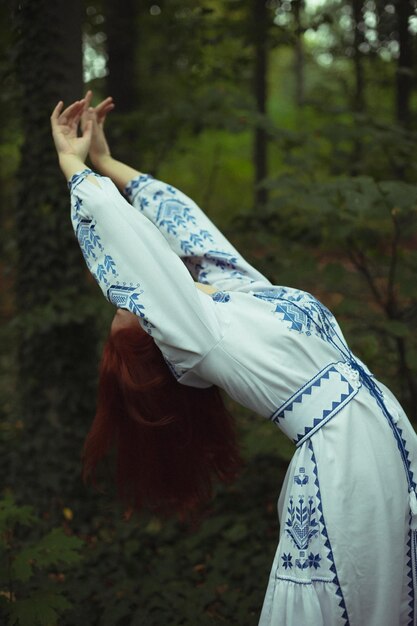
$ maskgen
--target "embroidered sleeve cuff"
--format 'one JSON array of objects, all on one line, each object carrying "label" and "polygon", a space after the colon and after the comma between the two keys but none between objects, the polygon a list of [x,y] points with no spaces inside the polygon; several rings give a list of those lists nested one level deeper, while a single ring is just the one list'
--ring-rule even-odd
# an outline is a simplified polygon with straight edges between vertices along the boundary
[{"label": "embroidered sleeve cuff", "polygon": [[124,190],[124,194],[132,204],[138,192],[142,189],[144,183],[154,180],[152,176],[148,174],[141,174],[134,178],[125,186]]},{"label": "embroidered sleeve cuff", "polygon": [[70,192],[74,192],[76,188],[87,176],[92,175],[98,177],[96,178],[100,178],[100,175],[88,168],[74,174],[68,182],[68,187],[70,191]]}]

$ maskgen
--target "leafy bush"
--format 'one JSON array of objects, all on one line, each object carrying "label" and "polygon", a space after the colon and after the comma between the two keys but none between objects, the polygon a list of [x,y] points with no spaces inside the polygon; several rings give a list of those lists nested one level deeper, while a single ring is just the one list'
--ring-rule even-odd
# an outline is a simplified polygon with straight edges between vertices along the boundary
[{"label": "leafy bush", "polygon": [[[58,616],[72,607],[65,594],[65,573],[68,567],[79,563],[81,559],[80,550],[83,544],[81,540],[66,533],[63,528],[53,528],[35,539],[30,538],[35,528],[42,526],[41,520],[34,515],[32,507],[17,505],[11,495],[6,495],[0,503],[0,611],[9,626],[51,626],[57,623]],[[33,531],[28,533],[27,528]]]},{"label": "leafy bush", "polygon": [[[416,418],[417,394],[417,343],[414,330],[417,319],[417,284],[415,279],[417,268],[417,186],[400,181],[378,181],[370,177],[336,177],[325,182],[306,180],[292,174],[286,174],[270,182],[271,197],[269,207],[263,213],[240,218],[240,225],[257,234],[257,245],[261,248],[263,269],[276,284],[289,284],[309,290],[324,300],[340,320],[348,340],[354,351],[370,365],[381,378],[399,394],[411,417]],[[253,255],[257,251],[252,242]]]}]

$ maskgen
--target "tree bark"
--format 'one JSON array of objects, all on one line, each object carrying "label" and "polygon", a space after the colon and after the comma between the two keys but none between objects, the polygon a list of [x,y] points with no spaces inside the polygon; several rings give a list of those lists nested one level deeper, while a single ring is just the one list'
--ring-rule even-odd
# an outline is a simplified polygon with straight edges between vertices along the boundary
[{"label": "tree bark", "polygon": [[[357,115],[364,113],[365,109],[364,78],[363,61],[363,55],[359,47],[364,40],[361,26],[363,23],[363,0],[352,0],[352,10],[354,25],[353,56],[354,76],[354,85],[352,103],[353,113]],[[361,165],[363,153],[362,137],[358,134],[354,134],[350,173],[354,176],[361,174]]]},{"label": "tree bark", "polygon": [[399,57],[398,60],[396,78],[396,115],[398,123],[407,127],[410,123],[410,101],[413,84],[413,55],[411,34],[408,29],[409,20],[414,11],[411,0],[399,0],[396,4],[396,9],[398,24]]},{"label": "tree bark", "polygon": [[[267,89],[267,75],[268,61],[267,50],[268,28],[268,20],[267,9],[265,0],[253,0],[251,17],[253,25],[253,40],[255,57],[254,60],[254,73],[253,77],[254,95],[256,106],[256,111],[260,117],[266,115]],[[255,194],[254,200],[257,207],[265,205],[268,198],[267,190],[259,186],[267,176],[268,170],[267,156],[268,148],[267,134],[262,124],[262,120],[256,125],[254,134],[253,155],[254,172]]]},{"label": "tree bark", "polygon": [[140,3],[134,0],[125,0],[122,11],[119,0],[105,0],[105,26],[107,37],[108,65],[107,85],[108,91],[117,101],[117,107],[120,113],[130,112],[135,105],[136,89],[135,73],[136,63],[137,35],[137,18]]},{"label": "tree bark", "polygon": [[116,145],[118,158],[131,164],[135,159],[135,144],[138,139],[139,131],[134,124],[129,124],[128,115],[138,107],[138,90],[136,72],[136,59],[138,44],[138,16],[141,3],[137,0],[125,0],[122,11],[119,0],[105,0],[104,6],[105,16],[105,28],[107,37],[108,69],[106,84],[107,93],[113,96],[116,104],[115,115],[116,123],[108,127],[110,141]]},{"label": "tree bark", "polygon": [[304,104],[304,58],[303,35],[304,32],[302,24],[302,14],[304,6],[304,0],[294,0],[292,4],[293,8],[295,25],[295,48],[294,52],[295,54],[294,63],[295,85],[295,100],[297,107],[301,108]]},{"label": "tree bark", "polygon": [[[15,298],[18,328],[18,389],[20,397],[20,416],[25,426],[13,479],[27,495],[42,481],[45,497],[56,496],[78,483],[81,438],[93,410],[96,361],[94,324],[90,314],[79,303],[79,298],[86,286],[86,270],[70,224],[68,190],[59,168],[50,132],[49,114],[60,98],[66,103],[79,98],[82,90],[81,1],[20,0],[15,2],[13,17],[15,32],[15,67],[20,90],[23,141],[20,166],[17,177],[17,204],[15,212],[15,235],[18,251],[15,287]],[[74,470],[64,474],[58,487],[57,475],[66,459]],[[42,437],[41,455],[38,447]],[[22,453],[26,461],[22,465]]]},{"label": "tree bark", "polygon": [[353,100],[353,108],[356,113],[360,113],[364,112],[365,108],[364,79],[363,62],[363,56],[360,50],[360,45],[364,42],[363,33],[360,28],[363,21],[363,0],[352,0],[352,6],[354,26],[354,38],[353,47],[354,51],[353,55],[354,71],[354,79],[355,77]]}]

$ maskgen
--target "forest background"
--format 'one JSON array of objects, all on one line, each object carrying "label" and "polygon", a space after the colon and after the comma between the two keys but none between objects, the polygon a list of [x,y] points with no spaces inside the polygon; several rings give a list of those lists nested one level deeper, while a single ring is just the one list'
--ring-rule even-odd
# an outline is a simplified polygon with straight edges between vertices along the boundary
[{"label": "forest background", "polygon": [[235,486],[218,489],[213,504],[199,528],[145,514],[126,523],[109,490],[97,493],[81,484],[80,451],[94,412],[97,363],[112,311],[89,276],[71,230],[67,192],[50,139],[49,114],[59,98],[68,103],[93,88],[96,102],[110,93],[117,103],[107,127],[114,156],[178,186],[196,200],[249,260],[275,283],[306,289],[322,299],[335,312],[354,351],[396,392],[412,419],[417,419],[417,282],[416,45],[416,0],[173,0],[23,1],[1,3],[0,181],[1,217],[1,279],[0,477],[0,623],[24,626],[82,625],[119,626],[256,624],[278,536],[276,500],[293,447],[271,424],[228,401],[237,418],[246,466]]}]

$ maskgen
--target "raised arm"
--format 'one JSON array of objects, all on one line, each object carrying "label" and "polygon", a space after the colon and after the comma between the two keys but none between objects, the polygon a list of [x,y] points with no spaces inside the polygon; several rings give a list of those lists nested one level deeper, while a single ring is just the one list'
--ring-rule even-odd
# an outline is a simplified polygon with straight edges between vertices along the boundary
[{"label": "raised arm", "polygon": [[109,179],[95,175],[99,187],[90,184],[91,170],[85,170],[72,176],[70,183],[73,227],[88,266],[106,298],[117,307],[127,309],[137,316],[142,326],[155,340],[166,357],[181,370],[192,368],[221,338],[221,329],[214,311],[215,306],[210,297],[198,292],[192,279],[181,261],[172,251],[163,236],[147,218],[140,214],[123,198]]},{"label": "raised arm", "polygon": [[[107,98],[94,109],[93,136],[90,151],[90,158],[95,168],[102,174],[111,178],[118,188],[125,193],[132,205],[147,217],[160,231],[168,242],[172,250],[181,258],[195,280],[202,284],[213,285],[216,289],[235,290],[246,290],[260,286],[270,286],[270,282],[245,260],[197,205],[194,201],[177,189],[140,172],[117,160],[112,157],[104,133],[105,116],[115,107],[111,98]],[[91,92],[87,92],[87,102],[91,101]]]},{"label": "raised arm", "polygon": [[125,193],[132,204],[158,227],[176,254],[181,258],[195,280],[201,283],[213,285],[218,289],[243,291],[260,286],[271,286],[269,280],[249,264],[198,206],[197,204],[182,192],[171,185],[166,184],[147,175],[141,174],[133,179],[126,187]]},{"label": "raised arm", "polygon": [[221,324],[215,313],[216,305],[210,297],[198,291],[182,262],[171,250],[166,240],[152,223],[137,211],[123,198],[109,179],[96,175],[85,166],[84,160],[92,125],[87,126],[82,137],[76,137],[76,123],[80,104],[75,103],[61,115],[62,102],[52,114],[51,120],[61,168],[70,184],[72,209],[71,216],[74,229],[87,264],[106,298],[118,308],[124,308],[135,314],[143,328],[152,336],[178,375],[194,367],[222,337]]},{"label": "raised arm", "polygon": [[84,99],[84,109],[82,117],[82,123],[83,127],[91,118],[92,128],[92,134],[89,152],[90,159],[94,168],[101,174],[110,178],[118,188],[122,192],[130,180],[141,174],[139,171],[113,158],[104,132],[104,126],[107,115],[115,106],[112,97],[107,97],[94,108],[90,107],[92,96],[91,90],[88,90]]}]

